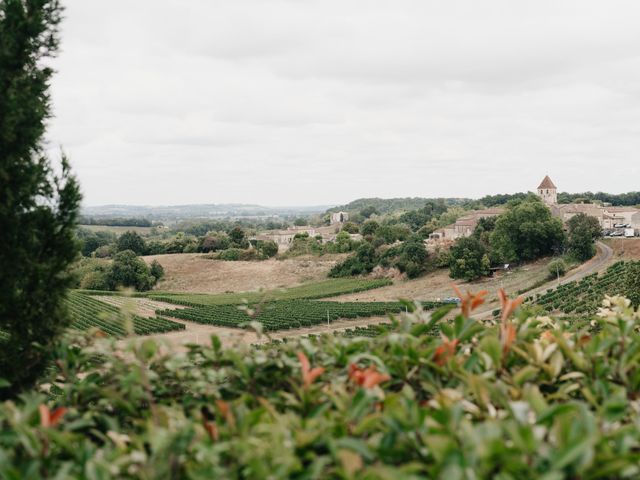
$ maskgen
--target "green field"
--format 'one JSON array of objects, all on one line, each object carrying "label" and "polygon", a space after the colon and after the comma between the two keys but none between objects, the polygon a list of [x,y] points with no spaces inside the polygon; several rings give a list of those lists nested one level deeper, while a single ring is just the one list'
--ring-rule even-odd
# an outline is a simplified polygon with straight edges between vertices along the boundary
[{"label": "green field", "polygon": [[[262,324],[265,330],[271,331],[295,328],[307,327],[341,319],[378,316],[406,311],[406,304],[399,302],[332,302],[305,300],[281,300],[258,305],[250,314],[234,305],[203,305],[185,309],[157,311],[161,315],[167,315],[199,323],[238,328],[251,321],[256,321]],[[424,302],[422,306],[426,309],[431,309],[441,305],[435,302]]]},{"label": "green field", "polygon": [[[331,297],[364,291],[391,285],[393,281],[386,279],[368,279],[338,278],[309,283],[290,288],[261,291],[214,294],[166,292],[151,291],[134,293],[133,296],[140,297],[146,297],[157,300],[182,305],[237,305],[247,303],[254,304],[259,302],[268,301],[303,299],[315,299]],[[120,292],[79,290],[77,291],[88,295],[121,295]]]},{"label": "green field", "polygon": [[[84,294],[71,291],[67,298],[67,303],[72,319],[71,327],[80,330],[87,330],[91,328],[97,328],[109,335],[120,337],[128,334],[125,315],[116,307],[102,302]],[[184,325],[164,318],[146,318],[134,315],[131,320],[134,334],[143,335],[185,329]]]}]

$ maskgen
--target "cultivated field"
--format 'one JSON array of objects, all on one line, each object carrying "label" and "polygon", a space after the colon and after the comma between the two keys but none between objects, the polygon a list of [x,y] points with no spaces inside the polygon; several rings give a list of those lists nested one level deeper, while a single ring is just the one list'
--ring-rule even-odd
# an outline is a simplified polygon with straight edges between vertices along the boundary
[{"label": "cultivated field", "polygon": [[155,287],[158,291],[209,293],[242,292],[263,289],[270,290],[294,286],[306,282],[325,279],[332,266],[345,258],[344,254],[282,260],[250,261],[229,261],[213,260],[201,254],[168,254],[143,257],[147,263],[157,260],[165,268],[165,278]]},{"label": "cultivated field", "polygon": [[166,301],[177,304],[190,306],[209,305],[236,305],[248,303],[253,304],[274,301],[305,299],[316,299],[349,294],[378,288],[392,284],[389,279],[343,278],[333,278],[313,282],[309,282],[296,286],[287,288],[245,292],[214,294],[163,292],[149,292],[143,295],[162,301]]},{"label": "cultivated field", "polygon": [[66,301],[72,320],[71,327],[78,330],[87,330],[95,327],[108,335],[120,337],[133,333],[140,335],[147,335],[153,333],[160,333],[183,329],[183,324],[153,315],[145,316],[139,315],[137,311],[133,312],[127,312],[118,305],[104,303],[96,298],[74,291],[70,291]]}]

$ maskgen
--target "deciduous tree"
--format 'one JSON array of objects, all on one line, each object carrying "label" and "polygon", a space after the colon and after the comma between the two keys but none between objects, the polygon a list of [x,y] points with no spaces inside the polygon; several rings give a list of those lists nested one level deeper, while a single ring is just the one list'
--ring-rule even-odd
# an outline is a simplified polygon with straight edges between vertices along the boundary
[{"label": "deciduous tree", "polygon": [[511,205],[509,209],[496,220],[495,228],[490,237],[490,244],[492,251],[492,256],[498,261],[507,263],[533,260],[542,256],[551,254],[561,249],[565,239],[561,221],[551,215],[550,210],[538,198],[528,198],[527,200]]},{"label": "deciduous tree", "polygon": [[569,253],[577,260],[581,261],[585,261],[593,257],[596,252],[595,240],[601,237],[601,228],[599,222],[595,217],[589,216],[583,213],[579,213],[571,218],[567,223],[568,229],[568,238],[567,245]]},{"label": "deciduous tree", "polygon": [[450,251],[450,277],[457,279],[462,279],[469,281],[479,278],[488,274],[490,266],[489,259],[485,247],[477,238],[473,237],[459,238],[452,247]]}]

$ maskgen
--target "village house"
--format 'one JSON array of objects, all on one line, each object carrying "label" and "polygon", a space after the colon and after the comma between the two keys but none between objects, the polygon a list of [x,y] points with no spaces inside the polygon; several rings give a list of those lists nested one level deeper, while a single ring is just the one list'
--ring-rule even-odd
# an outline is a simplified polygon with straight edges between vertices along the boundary
[{"label": "village house", "polygon": [[284,251],[288,250],[296,234],[302,234],[306,233],[310,236],[316,236],[316,228],[305,226],[295,226],[285,230],[276,230],[263,233],[254,237],[253,239],[261,241],[273,241],[278,245],[279,251]]},{"label": "village house", "polygon": [[[335,241],[340,230],[339,226],[333,225],[331,226],[312,227],[306,226],[295,226],[285,230],[276,230],[263,233],[252,238],[252,240],[268,241],[269,240],[274,241],[278,246],[280,253],[289,249],[296,235],[301,234],[307,234],[311,237],[319,237],[323,243]],[[349,234],[350,240],[359,241],[363,239],[361,234],[357,233],[355,234]]]},{"label": "village house", "polygon": [[504,212],[504,208],[491,208],[487,209],[473,211],[464,216],[459,218],[455,223],[448,225],[433,232],[427,241],[427,247],[433,247],[437,245],[447,245],[459,238],[468,237],[473,233],[480,219],[485,218],[496,217]]},{"label": "village house", "polygon": [[[570,204],[558,204],[557,198],[557,187],[547,174],[536,189],[537,194],[550,209],[553,215],[561,219],[564,225],[574,216],[580,213],[596,218],[603,230],[619,232],[633,230],[637,236],[640,232],[640,210],[634,207],[621,206],[615,207],[590,203]],[[504,212],[504,208],[491,208],[483,210],[474,211],[458,219],[455,223],[448,225],[433,232],[426,241],[427,248],[432,250],[439,246],[450,246],[456,239],[471,236],[481,218],[497,216]]]},{"label": "village house", "polygon": [[593,203],[561,204],[557,204],[557,189],[549,177],[545,176],[538,188],[537,193],[549,206],[553,215],[561,219],[565,225],[574,215],[582,213],[597,219],[602,229],[606,231],[617,230],[621,232],[623,228],[632,229],[636,235],[640,232],[640,210],[634,207],[626,206],[621,206],[617,207],[597,204]]}]

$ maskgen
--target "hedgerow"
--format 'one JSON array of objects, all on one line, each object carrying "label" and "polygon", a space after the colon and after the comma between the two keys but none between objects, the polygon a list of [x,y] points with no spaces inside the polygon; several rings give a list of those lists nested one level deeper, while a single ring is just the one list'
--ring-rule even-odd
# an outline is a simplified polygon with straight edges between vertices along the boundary
[{"label": "hedgerow", "polygon": [[[561,319],[529,316],[524,311],[509,319],[518,302],[505,299],[500,326],[490,327],[470,318],[472,297],[463,301],[463,312],[450,323],[422,312],[407,315],[376,338],[329,336],[283,342],[276,346],[223,348],[215,336],[210,346],[192,346],[185,354],[165,353],[153,339],[132,341],[123,353],[113,342],[78,339],[61,347],[50,375],[32,392],[0,405],[0,478],[327,478],[557,479],[638,478],[640,474],[640,405],[637,394],[640,389],[640,317],[623,298],[607,299],[606,308],[596,320],[600,329],[596,334]],[[441,335],[429,333],[439,326]]]}]

